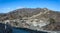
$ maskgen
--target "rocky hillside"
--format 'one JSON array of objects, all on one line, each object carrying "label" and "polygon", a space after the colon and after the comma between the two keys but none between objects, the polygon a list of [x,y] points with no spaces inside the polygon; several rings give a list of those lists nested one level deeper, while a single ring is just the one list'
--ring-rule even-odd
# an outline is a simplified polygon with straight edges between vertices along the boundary
[{"label": "rocky hillside", "polygon": [[[22,26],[22,27],[25,27],[25,28],[30,28],[30,29],[37,29],[37,30],[41,28],[41,26],[44,26],[42,28],[44,28],[45,30],[50,30],[51,29],[51,30],[54,30],[55,28],[56,30],[60,30],[60,25],[59,24],[60,24],[60,12],[57,12],[52,10],[50,10],[46,8],[22,8],[22,9],[13,10],[13,11],[5,14],[3,14],[2,13],[0,14],[0,21],[5,21],[6,22],[6,20],[9,20],[8,22],[10,21],[12,23],[12,25],[14,25],[15,26],[16,25],[17,26],[17,24],[14,23],[18,22],[19,24],[18,25],[20,27]],[[13,21],[16,21],[16,22],[13,23],[11,21],[13,20]],[[45,28],[48,28],[48,29]],[[22,25],[20,26],[20,25]],[[32,28],[32,27],[34,27]],[[50,27],[52,27],[50,28]],[[11,21],[10,20],[11,20]],[[16,20],[17,20],[17,21]],[[19,20],[19,21],[18,21]],[[43,25],[42,24],[43,24]],[[54,28],[53,27],[54,27]],[[57,27],[58,27],[58,28]],[[51,28],[52,28],[52,29]],[[56,29],[57,28],[57,29]]]},{"label": "rocky hillside", "polygon": [[[38,8],[32,9],[34,8],[21,8],[23,9],[18,9],[8,13],[4,14],[0,14],[0,20],[13,19],[21,18],[26,17],[35,18],[39,18],[38,19],[42,17],[47,18],[52,18],[56,20],[58,22],[60,22],[60,12],[56,12],[48,9],[46,8]],[[36,17],[34,17],[34,16],[35,16]]]}]

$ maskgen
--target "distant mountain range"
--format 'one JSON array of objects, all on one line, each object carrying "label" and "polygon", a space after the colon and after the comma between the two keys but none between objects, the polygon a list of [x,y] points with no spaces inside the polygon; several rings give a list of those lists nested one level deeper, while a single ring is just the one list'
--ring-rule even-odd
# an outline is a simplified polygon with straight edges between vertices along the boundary
[{"label": "distant mountain range", "polygon": [[[27,17],[29,18],[31,17],[31,18],[38,18],[39,19],[39,18],[43,18],[44,17],[44,18],[52,18],[55,19],[57,22],[60,22],[60,12],[54,11],[53,10],[50,10],[46,8],[22,8],[22,9],[17,9],[17,10],[14,10],[8,13],[4,14],[2,13],[0,14],[0,20],[7,20],[7,19],[17,19],[18,18],[20,19],[20,18]],[[35,17],[32,16],[36,15]],[[39,15],[38,14],[39,14]],[[41,15],[40,15],[41,14]],[[38,16],[37,16],[38,15]]]}]

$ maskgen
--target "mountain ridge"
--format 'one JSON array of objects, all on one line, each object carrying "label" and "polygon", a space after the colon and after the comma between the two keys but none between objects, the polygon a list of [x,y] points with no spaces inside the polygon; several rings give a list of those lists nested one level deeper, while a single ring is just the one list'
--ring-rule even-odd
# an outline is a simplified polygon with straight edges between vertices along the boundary
[{"label": "mountain ridge", "polygon": [[[57,17],[60,17],[60,12],[50,10],[47,8],[23,8],[21,9],[14,10],[10,12],[5,14],[4,16],[4,13],[1,17],[0,15],[0,21],[2,17],[2,19],[8,19],[12,17],[13,19],[16,18],[14,19],[18,18],[23,17],[21,18],[26,17],[30,17],[34,15],[38,14],[41,12],[43,14],[44,12],[49,11],[43,15],[42,14],[41,17],[39,15],[37,16],[39,17],[40,17],[40,18],[45,16],[45,17],[49,17],[55,19],[56,17],[57,20],[60,20],[60,18]],[[60,22],[60,21],[57,21],[59,22]],[[51,14],[48,14],[49,13]],[[7,18],[4,18],[5,17]],[[55,18],[54,18],[54,17],[55,17]]]}]

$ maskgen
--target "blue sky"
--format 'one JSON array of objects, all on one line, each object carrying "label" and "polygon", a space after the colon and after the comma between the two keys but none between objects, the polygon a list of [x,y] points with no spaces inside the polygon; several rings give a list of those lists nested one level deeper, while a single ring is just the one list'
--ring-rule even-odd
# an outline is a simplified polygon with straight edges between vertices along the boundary
[{"label": "blue sky", "polygon": [[23,8],[46,8],[57,11],[60,11],[60,0],[0,0],[0,13],[6,13],[16,9]]}]

